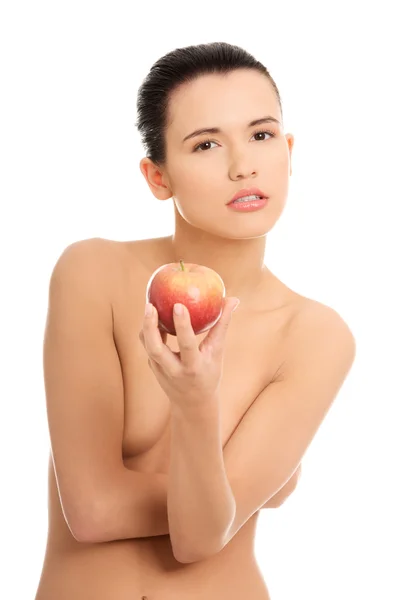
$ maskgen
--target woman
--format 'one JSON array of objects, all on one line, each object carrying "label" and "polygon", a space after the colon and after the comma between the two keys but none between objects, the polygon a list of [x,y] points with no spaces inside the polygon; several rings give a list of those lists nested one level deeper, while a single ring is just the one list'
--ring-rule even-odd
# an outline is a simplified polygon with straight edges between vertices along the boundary
[{"label": "woman", "polygon": [[[139,165],[153,195],[160,200],[173,199],[176,229],[170,237],[122,242],[94,238],[69,245],[56,263],[51,277],[44,347],[44,369],[51,451],[49,466],[49,527],[46,554],[36,600],[106,600],[269,599],[269,593],[253,553],[259,509],[280,506],[296,487],[302,458],[352,365],[356,346],[350,329],[334,309],[292,291],[264,264],[266,236],[283,212],[288,192],[294,136],[284,133],[280,95],[266,68],[243,49],[220,42],[178,49],[159,59],[142,84],[138,98],[138,127],[147,153]],[[174,315],[176,337],[160,332],[157,311],[145,317],[146,285],[159,266],[181,260],[213,268],[222,278],[227,291],[221,320],[209,331],[195,337],[187,311]],[[233,314],[237,298],[241,304]]]}]

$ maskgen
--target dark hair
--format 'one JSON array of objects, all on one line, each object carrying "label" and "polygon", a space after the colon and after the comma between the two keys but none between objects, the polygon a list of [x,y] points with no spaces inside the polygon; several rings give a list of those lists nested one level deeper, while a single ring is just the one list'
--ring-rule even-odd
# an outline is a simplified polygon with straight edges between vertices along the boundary
[{"label": "dark hair", "polygon": [[194,45],[182,48],[178,48],[166,54],[155,62],[139,88],[137,100],[137,114],[138,118],[135,124],[141,136],[141,140],[148,158],[152,160],[154,164],[161,166],[165,165],[166,157],[165,131],[168,121],[168,105],[171,93],[182,84],[193,81],[202,75],[215,73],[226,74],[239,69],[253,69],[266,76],[272,85],[279,103],[282,116],[282,105],[280,95],[277,87],[266,67],[245,50],[237,46],[222,42]]}]

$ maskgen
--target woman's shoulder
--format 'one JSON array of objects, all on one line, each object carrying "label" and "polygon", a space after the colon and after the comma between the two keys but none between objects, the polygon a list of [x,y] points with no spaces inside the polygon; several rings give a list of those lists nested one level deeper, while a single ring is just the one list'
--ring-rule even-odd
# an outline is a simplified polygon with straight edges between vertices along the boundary
[{"label": "woman's shoulder", "polygon": [[328,343],[336,333],[342,334],[344,338],[351,340],[355,344],[355,339],[352,331],[348,323],[342,314],[332,306],[316,299],[303,296],[299,296],[297,300],[297,310],[294,311],[290,329],[291,339],[299,338],[303,339],[305,346],[309,345],[311,337],[314,332],[318,335],[322,335]]},{"label": "woman's shoulder", "polygon": [[299,334],[306,338],[310,331],[317,329],[322,331],[325,329],[328,331],[330,327],[345,330],[351,335],[350,328],[345,319],[335,307],[311,297],[304,295],[292,289],[279,279],[275,277],[276,294],[275,308],[282,309],[286,317],[286,330],[289,339],[293,335],[295,336]]},{"label": "woman's shoulder", "polygon": [[108,268],[112,262],[115,270],[127,268],[145,268],[153,262],[155,258],[159,256],[160,251],[164,238],[153,238],[134,240],[116,240],[98,237],[92,237],[75,241],[68,245],[64,250],[62,255],[71,254],[90,257],[100,265]]},{"label": "woman's shoulder", "polygon": [[100,293],[104,292],[110,299],[113,309],[118,310],[118,307],[125,306],[128,301],[133,307],[138,299],[141,308],[143,292],[151,275],[159,265],[163,263],[164,238],[154,238],[122,241],[97,237],[80,240],[67,247],[67,252],[76,253],[76,264],[86,265],[86,269],[92,271],[94,281],[98,281]]},{"label": "woman's shoulder", "polygon": [[143,301],[143,291],[151,274],[152,257],[155,251],[156,239],[144,240],[122,241],[97,237],[77,240],[66,246],[59,256],[53,269],[50,280],[51,287],[58,283],[65,288],[65,282],[73,282],[80,294],[91,297],[93,302],[98,303],[106,302],[110,305],[113,322],[118,315],[129,315],[133,311],[141,309]]}]

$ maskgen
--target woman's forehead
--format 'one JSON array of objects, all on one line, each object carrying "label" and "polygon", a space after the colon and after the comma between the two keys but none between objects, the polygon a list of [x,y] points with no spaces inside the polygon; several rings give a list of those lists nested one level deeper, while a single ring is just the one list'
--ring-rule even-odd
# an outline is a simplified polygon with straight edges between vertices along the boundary
[{"label": "woman's forehead", "polygon": [[267,77],[259,73],[250,73],[234,72],[227,75],[212,74],[200,77],[194,81],[184,84],[172,94],[169,107],[169,124],[173,135],[184,137],[193,130],[207,127],[211,128],[236,127],[246,127],[252,119],[261,118],[266,115],[273,115],[276,119],[280,119],[277,100],[272,87]]}]

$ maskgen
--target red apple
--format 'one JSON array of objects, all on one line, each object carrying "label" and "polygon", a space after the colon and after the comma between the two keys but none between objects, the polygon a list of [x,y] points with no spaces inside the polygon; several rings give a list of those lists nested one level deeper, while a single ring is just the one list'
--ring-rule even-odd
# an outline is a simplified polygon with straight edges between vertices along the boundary
[{"label": "red apple", "polygon": [[222,278],[212,269],[205,266],[190,263],[184,264],[182,259],[177,263],[168,263],[158,268],[152,275],[147,285],[146,294],[147,301],[153,304],[157,310],[159,318],[158,327],[171,335],[176,335],[173,317],[173,307],[175,303],[185,304],[189,312],[193,330],[196,335],[206,331],[216,324],[222,314],[223,302],[225,295],[225,287]]}]

